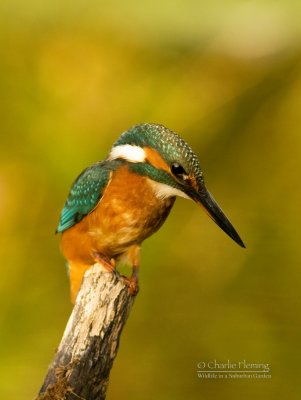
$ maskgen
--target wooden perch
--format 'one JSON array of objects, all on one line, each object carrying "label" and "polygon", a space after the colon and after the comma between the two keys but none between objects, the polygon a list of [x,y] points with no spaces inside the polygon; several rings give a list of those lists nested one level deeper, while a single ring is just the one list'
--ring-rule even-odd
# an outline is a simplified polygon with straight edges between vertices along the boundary
[{"label": "wooden perch", "polygon": [[49,368],[44,382],[36,400],[76,400],[80,399],[91,400],[100,400],[105,399],[108,385],[110,371],[117,352],[121,333],[135,298],[129,294],[128,284],[116,274],[105,272],[101,265],[95,264],[86,273],[73,310],[56,354]]}]

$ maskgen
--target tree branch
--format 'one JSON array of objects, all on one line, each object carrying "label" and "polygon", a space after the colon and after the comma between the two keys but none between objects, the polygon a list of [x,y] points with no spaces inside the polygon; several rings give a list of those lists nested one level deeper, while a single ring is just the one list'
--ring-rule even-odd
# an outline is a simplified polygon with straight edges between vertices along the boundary
[{"label": "tree branch", "polygon": [[73,310],[56,354],[49,368],[44,382],[36,400],[57,400],[68,399],[103,400],[106,396],[110,370],[117,353],[121,333],[134,301],[134,297],[129,294],[127,283],[117,275],[112,273],[105,273],[101,265],[95,263],[86,273]]}]

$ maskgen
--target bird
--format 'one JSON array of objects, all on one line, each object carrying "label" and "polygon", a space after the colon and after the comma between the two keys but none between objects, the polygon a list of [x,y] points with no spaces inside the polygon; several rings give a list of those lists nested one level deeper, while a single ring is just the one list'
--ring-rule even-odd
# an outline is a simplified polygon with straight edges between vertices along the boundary
[{"label": "bird", "polygon": [[71,302],[75,302],[85,271],[96,263],[101,264],[106,270],[117,274],[117,267],[122,262],[128,263],[132,268],[132,274],[127,279],[130,294],[137,295],[139,288],[140,249],[144,240],[156,232],[162,226],[169,214],[177,196],[192,200],[204,208],[207,213],[220,228],[241,247],[245,247],[244,243],[231,223],[206,187],[201,167],[197,156],[180,135],[160,124],[142,123],[134,126],[123,133],[114,143],[107,157],[102,161],[98,161],[84,170],[74,181],[61,213],[59,222],[56,232],[62,234],[60,244],[61,250],[67,262],[70,280]]}]

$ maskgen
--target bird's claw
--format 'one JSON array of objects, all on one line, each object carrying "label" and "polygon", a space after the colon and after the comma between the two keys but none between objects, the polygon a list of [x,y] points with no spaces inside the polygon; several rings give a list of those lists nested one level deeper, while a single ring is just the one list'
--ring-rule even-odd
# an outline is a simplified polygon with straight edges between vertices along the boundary
[{"label": "bird's claw", "polygon": [[111,259],[97,252],[93,252],[93,257],[94,257],[96,262],[101,264],[107,271],[112,273],[114,276],[118,277],[119,275],[119,274],[115,267],[115,261],[113,258]]},{"label": "bird's claw", "polygon": [[139,285],[138,280],[136,276],[131,276],[130,278],[123,275],[120,277],[122,277],[128,286],[128,292],[131,296],[135,296],[138,294],[139,290]]},{"label": "bird's claw", "polygon": [[114,259],[110,259],[107,257],[97,252],[93,252],[93,256],[96,262],[99,263],[109,272],[117,279],[121,278],[127,283],[128,287],[128,291],[130,295],[135,296],[138,294],[139,290],[138,278],[137,274],[137,270],[138,269],[134,268],[132,276],[129,278],[125,276],[120,274],[115,267],[115,261]]}]

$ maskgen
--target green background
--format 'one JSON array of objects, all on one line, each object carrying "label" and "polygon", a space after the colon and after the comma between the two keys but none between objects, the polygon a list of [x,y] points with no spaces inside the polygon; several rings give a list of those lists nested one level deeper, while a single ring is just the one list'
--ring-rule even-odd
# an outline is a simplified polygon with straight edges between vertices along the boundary
[{"label": "green background", "polygon": [[[119,353],[111,374],[108,399],[155,400],[178,399],[299,399],[301,395],[300,383],[300,259],[301,55],[300,1],[151,1],[22,1],[12,0],[0,2],[0,163],[0,246],[1,268],[0,295],[0,397],[7,400],[30,399],[36,395],[62,334],[71,309],[65,263],[59,251],[59,237],[54,235],[60,212],[71,183],[83,168],[106,156],[114,140],[127,128],[139,122],[161,123],[181,134],[199,155],[208,187],[222,207],[246,243],[247,250],[240,249],[192,202],[179,199],[163,228],[143,245],[140,285],[141,289],[122,337]],[[244,361],[271,364],[271,380],[202,380],[197,377],[197,362],[215,360],[219,362]]]}]

